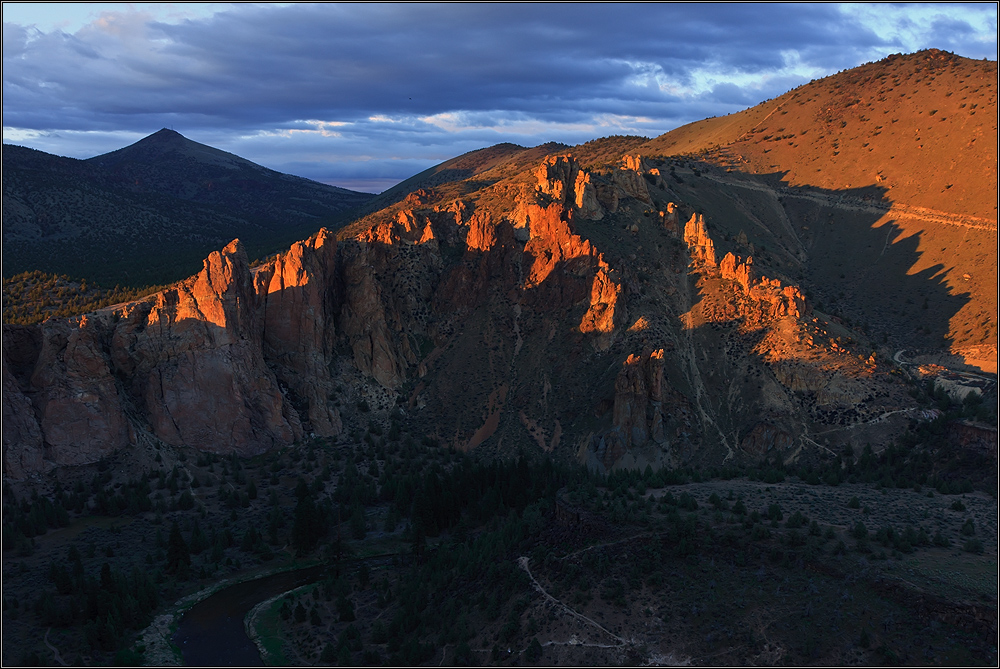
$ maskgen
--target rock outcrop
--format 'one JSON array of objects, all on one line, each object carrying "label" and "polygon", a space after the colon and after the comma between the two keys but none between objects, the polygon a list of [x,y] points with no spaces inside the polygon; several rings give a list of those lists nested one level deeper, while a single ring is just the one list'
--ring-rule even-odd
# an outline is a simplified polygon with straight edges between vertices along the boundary
[{"label": "rock outcrop", "polygon": [[714,243],[708,233],[703,214],[693,213],[684,226],[683,241],[687,244],[692,260],[703,264],[711,268],[716,266]]},{"label": "rock outcrop", "polygon": [[[451,201],[441,200],[450,187],[417,192],[337,237],[324,229],[252,269],[238,240],[210,255],[199,273],[155,295],[79,318],[4,329],[4,460],[7,476],[21,478],[54,466],[91,463],[116,450],[155,440],[219,453],[256,454],[309,436],[332,437],[405,406],[406,420],[440,442],[464,448],[528,442],[550,451],[578,445],[603,468],[679,463],[707,444],[723,455],[737,451],[748,420],[776,425],[794,403],[781,393],[802,387],[837,412],[864,389],[817,365],[803,372],[739,338],[753,329],[760,349],[781,328],[783,353],[805,340],[799,319],[809,309],[797,288],[760,275],[752,258],[726,254],[719,264],[704,214],[663,199],[658,175],[640,156],[626,156],[619,165],[590,173],[566,155],[549,157],[531,169]],[[773,439],[759,430],[742,448],[743,455],[766,453]],[[754,384],[759,394],[773,396],[764,413],[746,378],[773,368],[769,382]],[[596,406],[601,426],[583,425],[577,419],[579,405]],[[718,346],[720,336],[728,342],[726,359],[714,359],[705,346]],[[705,399],[722,387],[732,398],[731,408]],[[717,324],[739,321],[732,331]],[[697,281],[697,292],[680,283]]]},{"label": "rock outcrop", "polygon": [[30,402],[23,393],[20,386],[8,368],[7,358],[4,356],[2,369],[3,381],[2,389],[3,395],[2,417],[3,469],[4,475],[16,480],[25,478],[30,474],[44,471],[52,465],[44,460],[44,443],[41,430]]},{"label": "rock outcrop", "polygon": [[772,319],[787,316],[799,317],[807,315],[808,309],[805,298],[797,286],[783,285],[780,280],[757,276],[753,266],[753,257],[747,257],[745,261],[731,253],[727,253],[719,266],[721,278],[737,282],[746,294],[754,300],[763,304],[763,317]]},{"label": "rock outcrop", "polygon": [[663,397],[663,368],[664,350],[660,349],[643,355],[630,354],[624,362],[615,382],[615,393],[613,413],[613,427],[622,436],[626,450],[632,446],[642,446],[651,440],[661,445],[665,440],[662,409]]},{"label": "rock outcrop", "polygon": [[644,353],[628,355],[615,379],[614,396],[611,402],[611,428],[590,438],[584,451],[607,472],[631,453],[633,462],[643,461],[661,463],[669,460],[676,445],[681,442],[689,443],[687,429],[690,425],[690,404],[682,395],[668,385],[665,379],[666,350],[662,348],[654,350],[648,349]]},{"label": "rock outcrop", "polygon": [[784,452],[791,447],[793,443],[792,435],[769,423],[759,421],[741,441],[740,446],[745,452],[757,457],[767,455],[773,448]]},{"label": "rock outcrop", "polygon": [[744,262],[738,257],[731,253],[727,253],[720,264],[720,272],[723,279],[735,281],[740,284],[745,292],[749,292],[751,288],[756,282],[756,278],[753,268],[753,261],[752,257],[748,257]]},{"label": "rock outcrop", "polygon": [[84,316],[73,320],[51,320],[41,324],[42,346],[30,383],[33,392],[33,402],[46,446],[46,458],[65,464],[83,464],[95,461],[135,440],[124,414],[119,393],[102,342],[106,337],[101,321]]},{"label": "rock outcrop", "polygon": [[[742,304],[737,301],[730,300],[728,305],[709,318],[713,321],[742,319],[748,327],[757,327],[768,321],[787,316],[798,317],[807,315],[809,311],[805,298],[797,286],[785,285],[779,280],[761,276],[755,269],[752,255],[744,259],[730,252],[716,265],[715,247],[703,216],[693,212],[684,227],[683,240],[687,245],[689,254],[695,266],[710,275],[717,271],[722,279],[734,282],[740,286],[742,295],[748,299]],[[676,206],[670,203],[664,216],[665,224],[678,213]]]},{"label": "rock outcrop", "polygon": [[239,240],[206,258],[201,272],[149,298],[69,320],[53,319],[36,326],[5,326],[3,411],[5,475],[19,479],[52,466],[87,464],[135,443],[139,429],[168,444],[191,446],[205,451],[250,455],[290,444],[302,435],[300,416],[280,385],[273,366],[292,395],[300,399],[309,427],[318,433],[335,434],[341,429],[339,418],[327,402],[331,384],[326,367],[333,345],[332,277],[336,247],[325,230],[260,268],[255,278]]},{"label": "rock outcrop", "polygon": [[217,453],[258,454],[275,446],[291,444],[296,437],[298,418],[284,400],[275,377],[263,359],[263,325],[254,284],[245,251],[237,239],[220,252],[211,253],[199,274],[158,294],[150,301],[139,304],[116,326],[112,341],[112,359],[116,373],[129,379],[130,392],[144,405],[154,435],[168,444],[189,446]]},{"label": "rock outcrop", "polygon": [[623,157],[619,168],[612,171],[612,178],[615,185],[619,187],[626,196],[634,198],[646,204],[651,202],[647,185],[643,175],[648,171],[641,156],[635,155],[628,155]]},{"label": "rock outcrop", "polygon": [[259,269],[254,276],[255,292],[263,310],[263,355],[275,368],[278,380],[306,405],[305,414],[299,417],[308,421],[309,431],[320,436],[335,436],[341,433],[342,424],[338,411],[330,402],[334,385],[328,368],[335,344],[336,301],[333,292],[336,281],[336,240],[325,228],[310,239],[294,243],[288,252],[277,257]]},{"label": "rock outcrop", "polygon": [[570,156],[552,156],[545,159],[535,171],[538,191],[558,203],[573,206],[582,219],[600,220],[603,216],[603,209],[598,200],[596,187],[591,182],[590,174],[580,168],[579,164]]},{"label": "rock outcrop", "polygon": [[681,237],[681,232],[679,221],[679,214],[677,205],[672,202],[668,202],[665,209],[659,213],[665,230],[674,237]]},{"label": "rock outcrop", "polygon": [[388,322],[381,290],[372,265],[369,246],[363,243],[345,247],[342,257],[342,278],[344,286],[344,295],[341,314],[342,329],[350,342],[355,366],[364,373],[372,377],[386,388],[396,389],[404,378],[404,362],[397,353],[391,329]]}]

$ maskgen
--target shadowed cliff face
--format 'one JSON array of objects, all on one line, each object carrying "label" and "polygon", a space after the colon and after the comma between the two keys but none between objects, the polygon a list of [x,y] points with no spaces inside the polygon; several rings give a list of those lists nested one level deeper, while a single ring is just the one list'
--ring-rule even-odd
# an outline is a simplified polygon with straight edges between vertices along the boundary
[{"label": "shadowed cliff face", "polygon": [[254,277],[255,295],[259,310],[263,310],[263,355],[291,396],[295,397],[311,432],[323,436],[336,436],[343,429],[338,412],[328,402],[333,387],[328,363],[332,356],[336,332],[334,321],[336,307],[334,295],[336,280],[336,240],[324,229],[309,239],[293,244],[287,253],[280,255],[257,270]]},{"label": "shadowed cliff face", "polygon": [[[424,433],[456,448],[516,449],[527,446],[581,459],[598,469],[724,462],[776,453],[788,459],[835,449],[838,443],[885,439],[893,424],[870,422],[883,414],[908,411],[911,401],[881,365],[876,343],[813,306],[793,280],[804,262],[796,233],[765,227],[768,250],[759,245],[760,201],[685,171],[685,180],[663,178],[671,164],[630,156],[604,169],[588,171],[567,155],[548,157],[533,168],[456,201],[409,198],[335,238],[324,229],[252,271],[239,241],[209,256],[200,273],[150,298],[74,319],[29,328],[5,327],[4,374],[5,459],[7,476],[18,477],[55,465],[90,463],[112,451],[155,440],[222,453],[248,455],[290,444],[305,435],[337,437],[345,428],[387,418],[393,408]],[[852,224],[871,226],[877,216],[861,211]]]}]

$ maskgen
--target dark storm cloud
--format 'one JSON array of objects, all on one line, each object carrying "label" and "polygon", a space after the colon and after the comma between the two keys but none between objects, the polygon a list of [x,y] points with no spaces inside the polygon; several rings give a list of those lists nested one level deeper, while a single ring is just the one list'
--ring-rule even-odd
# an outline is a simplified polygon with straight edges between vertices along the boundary
[{"label": "dark storm cloud", "polygon": [[860,26],[843,26],[832,6],[604,5],[341,6],[303,5],[286,7],[238,7],[207,20],[167,24],[124,18],[85,28],[74,35],[5,36],[5,114],[19,127],[47,127],[68,114],[75,129],[120,127],[126,119],[164,114],[190,116],[193,123],[248,126],[306,118],[353,120],[374,114],[424,115],[453,110],[514,110],[545,115],[570,111],[628,114],[638,105],[645,114],[670,100],[657,86],[643,85],[663,78],[682,87],[692,85],[692,67],[751,74],[783,67],[782,50],[832,51],[825,57],[850,64],[852,46],[867,46],[879,41]]},{"label": "dark storm cloud", "polygon": [[[4,134],[50,138],[32,144],[49,151],[57,130],[63,139],[85,133],[143,134],[171,126],[190,136],[273,166],[365,165],[408,169],[487,144],[508,141],[531,145],[550,140],[571,142],[624,132],[654,135],[691,120],[729,113],[771,97],[809,79],[880,57],[894,44],[836,5],[735,4],[349,5],[310,4],[285,6],[238,5],[207,19],[159,22],[137,12],[110,13],[72,34],[4,24]],[[941,31],[954,41],[975,39],[967,22],[941,22]]]}]

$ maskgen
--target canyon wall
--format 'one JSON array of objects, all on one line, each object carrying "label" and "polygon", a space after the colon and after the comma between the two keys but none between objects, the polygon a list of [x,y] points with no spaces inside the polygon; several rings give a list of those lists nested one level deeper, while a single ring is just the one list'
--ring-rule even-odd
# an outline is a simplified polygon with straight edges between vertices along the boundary
[{"label": "canyon wall", "polygon": [[[53,319],[36,326],[4,326],[4,475],[17,480],[57,466],[86,464],[149,441],[247,457],[312,436],[335,438],[376,418],[386,420],[391,410],[414,430],[458,449],[531,443],[585,459],[601,469],[729,458],[736,451],[758,455],[777,443],[784,450],[797,434],[775,440],[754,426],[762,420],[802,422],[804,409],[793,398],[802,388],[786,370],[818,377],[812,385],[830,397],[835,385],[854,398],[852,372],[841,364],[833,385],[821,365],[773,359],[778,349],[795,359],[811,346],[811,337],[775,340],[784,331],[802,331],[811,312],[798,288],[764,276],[751,259],[727,252],[720,263],[706,216],[672,200],[657,167],[634,155],[598,173],[585,170],[570,156],[551,156],[517,177],[467,197],[443,201],[421,190],[338,238],[325,229],[252,268],[238,239],[206,259],[201,272],[149,298],[69,319]],[[720,341],[714,329],[735,324],[730,343]],[[739,343],[748,338],[769,343],[766,351]]]}]

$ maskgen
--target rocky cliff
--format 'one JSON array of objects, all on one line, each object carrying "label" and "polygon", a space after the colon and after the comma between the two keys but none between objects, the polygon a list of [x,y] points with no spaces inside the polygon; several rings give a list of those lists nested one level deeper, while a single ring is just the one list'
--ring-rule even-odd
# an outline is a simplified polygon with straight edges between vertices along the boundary
[{"label": "rocky cliff", "polygon": [[[325,318],[329,284],[325,272],[332,271],[335,242],[323,231],[252,273],[242,245],[237,241],[206,258],[202,272],[148,299],[68,320],[49,320],[39,326],[4,326],[4,416],[4,452],[5,474],[17,478],[46,467],[92,463],[114,451],[137,444],[137,432],[174,446],[185,445],[212,452],[249,455],[292,443],[302,436],[303,421],[319,433],[334,435],[341,429],[336,413],[327,406],[325,364],[331,351],[332,318]],[[303,400],[302,418],[291,400]],[[9,369],[15,365],[23,371],[18,376]]]},{"label": "rocky cliff", "polygon": [[[50,467],[90,463],[118,450],[153,442],[247,456],[309,437],[346,438],[345,430],[394,417],[454,448],[516,448],[530,445],[588,461],[598,469],[757,457],[775,448],[789,456],[811,442],[812,427],[843,419],[847,399],[871,401],[873,412],[887,402],[874,399],[882,377],[844,342],[819,346],[826,332],[795,285],[765,276],[753,257],[739,255],[731,240],[714,237],[707,216],[681,201],[660,174],[667,166],[633,154],[600,169],[585,169],[570,155],[559,154],[459,199],[443,199],[435,190],[422,190],[334,235],[323,230],[252,269],[238,240],[206,258],[201,272],[149,298],[80,317],[4,329],[4,464],[7,477],[21,478]],[[821,394],[827,413],[810,410],[803,393]]]}]

